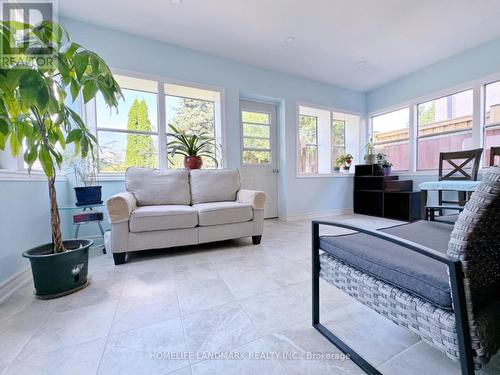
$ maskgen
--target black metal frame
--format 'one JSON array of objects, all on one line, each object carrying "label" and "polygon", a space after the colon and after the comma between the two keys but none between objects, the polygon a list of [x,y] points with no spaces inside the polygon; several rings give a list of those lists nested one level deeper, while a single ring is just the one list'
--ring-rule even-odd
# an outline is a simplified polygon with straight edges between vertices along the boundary
[{"label": "black metal frame", "polygon": [[390,234],[335,222],[320,221],[314,220],[312,224],[312,326],[336,346],[364,371],[371,375],[381,375],[381,373],[337,336],[320,323],[320,302],[319,279],[320,274],[319,245],[320,238],[319,229],[320,225],[332,226],[359,232],[402,246],[412,251],[448,265],[454,309],[462,375],[469,375],[474,374],[473,354],[471,343],[464,287],[462,266],[460,260],[453,260],[435,250]]}]

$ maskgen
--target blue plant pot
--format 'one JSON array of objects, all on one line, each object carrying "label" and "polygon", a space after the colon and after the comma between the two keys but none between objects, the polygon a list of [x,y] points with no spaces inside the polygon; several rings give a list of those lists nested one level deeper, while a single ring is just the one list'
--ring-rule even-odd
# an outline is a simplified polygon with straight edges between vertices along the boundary
[{"label": "blue plant pot", "polygon": [[77,200],[76,205],[78,206],[82,206],[102,203],[102,186],[90,186],[88,187],[76,187],[74,188]]}]

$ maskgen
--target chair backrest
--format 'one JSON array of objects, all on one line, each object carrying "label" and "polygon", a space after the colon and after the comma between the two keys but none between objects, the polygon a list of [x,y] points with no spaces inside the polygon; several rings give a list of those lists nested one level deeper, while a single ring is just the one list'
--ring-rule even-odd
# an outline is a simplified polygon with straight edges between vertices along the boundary
[{"label": "chair backrest", "polygon": [[[480,149],[462,151],[444,152],[440,153],[439,166],[439,180],[477,180],[477,176],[481,157],[483,149],[479,148]],[[443,167],[452,167],[451,171],[443,168]],[[470,168],[470,173],[467,172]],[[442,175],[444,171],[446,174]],[[444,165],[446,161],[447,165]]]},{"label": "chair backrest", "polygon": [[461,260],[465,278],[464,283],[468,292],[469,301],[475,307],[486,301],[491,301],[500,297],[500,232],[499,228],[500,218],[500,167],[494,165],[486,171],[481,182],[459,215],[452,232],[448,246],[447,254],[450,258]]},{"label": "chair backrest", "polygon": [[489,166],[494,166],[495,164],[495,156],[500,156],[500,147],[491,147],[490,150],[490,155]]}]

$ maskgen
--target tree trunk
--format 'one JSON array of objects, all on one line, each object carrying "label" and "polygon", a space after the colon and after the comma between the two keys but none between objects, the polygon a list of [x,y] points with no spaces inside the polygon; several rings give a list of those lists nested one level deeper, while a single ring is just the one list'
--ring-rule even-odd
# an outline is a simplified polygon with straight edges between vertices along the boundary
[{"label": "tree trunk", "polygon": [[51,213],[51,220],[52,240],[54,252],[63,252],[65,251],[63,243],[61,230],[60,223],[60,218],[58,206],[57,202],[57,198],[55,184],[55,177],[49,179],[48,185],[49,189],[49,193]]}]

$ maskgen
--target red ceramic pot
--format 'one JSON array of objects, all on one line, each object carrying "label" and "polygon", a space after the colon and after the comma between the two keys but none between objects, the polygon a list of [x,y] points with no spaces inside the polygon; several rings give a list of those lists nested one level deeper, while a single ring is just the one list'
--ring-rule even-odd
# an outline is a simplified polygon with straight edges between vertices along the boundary
[{"label": "red ceramic pot", "polygon": [[185,156],[183,164],[186,169],[199,169],[202,167],[203,163],[203,161],[201,157],[197,156]]}]

